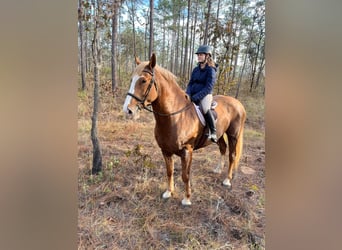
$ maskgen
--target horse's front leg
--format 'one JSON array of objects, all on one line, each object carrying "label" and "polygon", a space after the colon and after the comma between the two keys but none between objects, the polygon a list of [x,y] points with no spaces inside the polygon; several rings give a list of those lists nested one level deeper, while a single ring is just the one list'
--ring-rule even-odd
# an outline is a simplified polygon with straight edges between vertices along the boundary
[{"label": "horse's front leg", "polygon": [[182,205],[191,205],[190,196],[191,196],[190,177],[190,171],[192,160],[192,155],[193,149],[190,147],[188,147],[184,149],[181,156],[182,168],[182,179],[184,183],[185,187],[185,196],[183,200],[182,201]]},{"label": "horse's front leg", "polygon": [[162,198],[166,199],[171,197],[171,196],[174,191],[174,161],[171,154],[164,152],[162,152],[165,161],[167,173],[168,181],[168,186],[167,190],[163,193]]}]

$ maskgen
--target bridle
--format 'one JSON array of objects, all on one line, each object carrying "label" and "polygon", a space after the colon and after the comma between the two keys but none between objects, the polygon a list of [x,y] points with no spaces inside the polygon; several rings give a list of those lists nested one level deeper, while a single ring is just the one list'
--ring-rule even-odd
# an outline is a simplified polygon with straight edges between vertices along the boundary
[{"label": "bridle", "polygon": [[[145,104],[146,99],[150,92],[153,85],[154,85],[158,93],[158,89],[154,78],[154,72],[146,69],[144,69],[143,72],[145,72],[151,75],[152,77],[150,82],[148,86],[144,95],[143,94],[143,98],[140,98],[135,95],[132,93],[129,92],[126,94],[132,97],[137,100],[142,107],[147,110],[151,112],[153,112],[153,110],[149,109]],[[139,107],[140,109],[140,106]]]},{"label": "bridle", "polygon": [[154,76],[154,72],[153,70],[151,71],[147,69],[145,69],[141,72],[145,72],[151,75],[152,77],[150,82],[147,88],[145,93],[142,98],[140,98],[133,94],[134,93],[127,92],[127,96],[128,95],[132,97],[136,100],[137,100],[141,107],[138,104],[139,109],[142,107],[144,109],[160,116],[171,116],[182,112],[190,108],[192,104],[191,102],[183,108],[175,112],[169,113],[160,113],[150,108],[145,105],[145,102],[154,84],[155,87],[158,94],[158,89]]}]

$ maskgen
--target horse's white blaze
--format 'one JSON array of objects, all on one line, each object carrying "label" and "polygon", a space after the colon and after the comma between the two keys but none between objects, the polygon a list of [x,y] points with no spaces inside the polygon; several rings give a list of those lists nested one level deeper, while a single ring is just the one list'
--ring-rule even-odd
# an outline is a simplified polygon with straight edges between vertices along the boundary
[{"label": "horse's white blaze", "polygon": [[[137,76],[136,74],[132,79],[131,85],[130,86],[129,93],[134,94],[135,85],[137,81],[139,78],[138,74]],[[132,99],[132,97],[128,95],[127,95],[124,103],[123,110],[126,113],[128,113],[128,106],[130,103]]]},{"label": "horse's white blaze", "polygon": [[191,205],[191,203],[190,199],[186,198],[185,197],[182,201],[182,205],[187,206]]},{"label": "horse's white blaze", "polygon": [[168,190],[164,192],[162,196],[163,199],[166,199],[171,197],[171,192]]},{"label": "horse's white blaze", "polygon": [[230,187],[231,185],[231,183],[229,179],[227,178],[223,181],[223,185],[226,186]]}]

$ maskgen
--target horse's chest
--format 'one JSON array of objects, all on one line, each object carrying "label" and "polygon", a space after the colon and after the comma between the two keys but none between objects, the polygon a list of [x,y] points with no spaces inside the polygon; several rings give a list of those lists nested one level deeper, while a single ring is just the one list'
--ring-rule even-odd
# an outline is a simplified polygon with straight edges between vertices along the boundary
[{"label": "horse's chest", "polygon": [[155,132],[155,138],[157,142],[157,143],[161,149],[166,150],[170,152],[175,152],[181,150],[183,146],[183,141],[182,137],[179,136],[171,131],[167,130],[159,131],[161,130],[156,129]]}]

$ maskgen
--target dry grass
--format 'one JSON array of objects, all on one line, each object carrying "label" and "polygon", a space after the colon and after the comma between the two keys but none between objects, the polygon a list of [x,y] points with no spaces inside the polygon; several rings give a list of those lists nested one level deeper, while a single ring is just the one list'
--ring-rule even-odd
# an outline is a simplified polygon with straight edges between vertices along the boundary
[{"label": "dry grass", "polygon": [[255,174],[245,174],[239,170],[233,181],[233,188],[231,192],[221,185],[226,173],[214,174],[211,170],[216,166],[219,152],[215,144],[194,153],[191,176],[193,194],[191,207],[182,207],[180,202],[183,197],[183,185],[180,174],[180,160],[175,157],[175,195],[166,201],[161,198],[161,194],[166,188],[166,172],[162,156],[153,136],[154,121],[152,115],[146,112],[142,113],[139,122],[126,120],[122,110],[124,91],[114,98],[107,92],[102,93],[98,130],[103,159],[103,172],[96,176],[90,175],[92,159],[92,147],[89,134],[91,109],[91,91],[79,95],[79,167],[78,189],[79,202],[78,249],[265,249],[265,211],[264,207],[265,199],[264,181],[265,177],[264,163],[263,98],[243,98],[247,111],[252,114],[247,122],[246,129],[244,151],[240,166],[253,169]]}]

